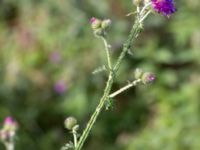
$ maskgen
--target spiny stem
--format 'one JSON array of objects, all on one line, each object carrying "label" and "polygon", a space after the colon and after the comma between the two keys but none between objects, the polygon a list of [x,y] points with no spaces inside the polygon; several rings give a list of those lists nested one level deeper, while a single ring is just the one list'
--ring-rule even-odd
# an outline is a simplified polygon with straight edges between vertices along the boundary
[{"label": "spiny stem", "polygon": [[133,43],[134,38],[137,38],[138,34],[141,32],[142,28],[143,30],[142,23],[146,17],[150,14],[151,11],[149,11],[145,14],[143,14],[147,8],[151,5],[151,1],[150,3],[147,3],[138,14],[136,17],[136,19],[135,23],[132,28],[131,33],[130,33],[128,38],[123,47],[123,49],[119,57],[118,58],[116,65],[115,64],[114,69],[115,73],[119,68],[122,61],[126,54],[129,50],[131,47],[132,41]]},{"label": "spiny stem", "polygon": [[115,65],[113,70],[116,72],[117,72],[119,68],[121,63],[122,63],[122,61],[124,58],[126,54],[130,49],[133,41],[135,37],[136,39],[139,33],[140,33],[142,29],[142,25],[139,21],[139,20],[138,18],[133,26],[128,38],[124,45],[123,44],[123,49],[119,57],[118,58],[118,59]]},{"label": "spiny stem", "polygon": [[106,87],[104,91],[104,93],[101,99],[100,98],[100,102],[97,107],[95,111],[92,115],[84,131],[83,132],[82,136],[81,136],[77,145],[77,147],[75,147],[75,150],[81,150],[82,147],[92,128],[97,119],[97,118],[102,110],[102,108],[103,108],[108,97],[113,83],[113,72],[111,71],[109,75],[108,81],[107,82]]},{"label": "spiny stem", "polygon": [[112,66],[110,54],[109,49],[109,44],[108,44],[106,39],[104,38],[106,37],[102,37],[102,41],[103,40],[106,52],[107,60],[108,66],[110,70],[112,70]]},{"label": "spiny stem", "polygon": [[134,86],[136,86],[140,81],[141,83],[141,79],[136,79],[138,80],[135,80],[127,85],[123,87],[115,92],[109,95],[109,98],[113,98],[123,92]]}]

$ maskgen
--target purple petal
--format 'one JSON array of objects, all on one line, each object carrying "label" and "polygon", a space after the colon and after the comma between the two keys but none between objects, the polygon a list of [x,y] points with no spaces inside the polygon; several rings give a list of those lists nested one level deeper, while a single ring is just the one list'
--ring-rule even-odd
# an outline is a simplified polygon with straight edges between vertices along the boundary
[{"label": "purple petal", "polygon": [[151,0],[153,9],[157,12],[165,16],[169,16],[167,17],[171,16],[175,11],[176,13],[176,8],[173,0]]}]

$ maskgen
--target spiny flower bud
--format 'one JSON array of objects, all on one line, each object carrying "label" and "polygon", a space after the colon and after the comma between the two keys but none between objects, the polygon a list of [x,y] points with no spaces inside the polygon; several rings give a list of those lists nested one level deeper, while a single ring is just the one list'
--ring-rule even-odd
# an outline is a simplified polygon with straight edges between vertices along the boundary
[{"label": "spiny flower bud", "polygon": [[102,21],[101,20],[94,17],[93,16],[90,20],[91,26],[93,30],[95,30],[101,28],[101,25]]},{"label": "spiny flower bud", "polygon": [[68,117],[65,121],[64,123],[65,127],[69,130],[71,130],[77,125],[77,121],[76,118],[72,117]]},{"label": "spiny flower bud", "polygon": [[137,68],[134,73],[135,77],[135,79],[141,79],[142,75],[143,75],[143,71],[141,69]]},{"label": "spiny flower bud", "polygon": [[142,76],[141,78],[144,85],[145,84],[149,84],[153,82],[156,78],[156,77],[153,73],[147,72],[145,72]]},{"label": "spiny flower bud", "polygon": [[101,25],[102,29],[107,30],[111,27],[112,21],[110,19],[106,19],[102,21]]}]

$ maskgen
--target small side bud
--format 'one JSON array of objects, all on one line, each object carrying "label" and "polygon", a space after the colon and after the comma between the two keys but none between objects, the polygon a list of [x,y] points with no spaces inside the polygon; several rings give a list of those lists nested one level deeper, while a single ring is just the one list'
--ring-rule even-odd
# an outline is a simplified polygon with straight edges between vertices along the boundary
[{"label": "small side bud", "polygon": [[71,130],[77,125],[77,121],[76,118],[72,117],[68,117],[64,122],[65,127],[69,130]]},{"label": "small side bud", "polygon": [[135,79],[141,79],[141,78],[143,74],[143,73],[142,69],[137,68],[134,73],[135,77]]},{"label": "small side bud", "polygon": [[145,84],[149,84],[153,82],[155,82],[153,81],[157,78],[156,77],[153,73],[147,72],[145,72],[142,76],[141,78],[144,85]]},{"label": "small side bud", "polygon": [[107,30],[111,27],[112,21],[110,19],[106,19],[102,21],[101,25],[102,29]]},{"label": "small side bud", "polygon": [[93,16],[90,20],[91,26],[93,30],[95,30],[101,28],[101,25],[102,21],[101,20],[94,17]]}]

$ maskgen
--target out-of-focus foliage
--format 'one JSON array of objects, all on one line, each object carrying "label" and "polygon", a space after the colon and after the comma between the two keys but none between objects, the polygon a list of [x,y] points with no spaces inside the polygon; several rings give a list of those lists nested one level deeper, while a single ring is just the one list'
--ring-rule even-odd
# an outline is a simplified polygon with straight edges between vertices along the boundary
[{"label": "out-of-focus foliage", "polygon": [[[66,142],[71,139],[71,135],[64,129],[63,123],[66,117],[71,116],[77,117],[82,128],[84,128],[100,97],[106,81],[106,75],[102,73],[93,76],[92,71],[106,63],[102,42],[94,37],[90,29],[89,20],[92,16],[103,18],[111,18],[114,22],[108,39],[112,45],[114,61],[120,52],[122,44],[126,39],[134,19],[125,15],[134,10],[130,0],[45,0],[0,0],[0,117],[2,122],[5,116],[12,115],[19,123],[20,128],[16,140],[16,150],[52,150],[59,149]],[[115,105],[114,109],[103,113],[97,122],[85,146],[87,150],[166,150],[200,150],[200,144],[200,62],[200,21],[199,0],[175,0],[178,8],[178,12],[169,19],[156,15],[152,15],[146,21],[144,31],[133,47],[133,55],[128,55],[121,68],[114,84],[113,91],[126,84],[127,79],[133,79],[133,71],[137,66],[145,70],[157,73],[157,82],[150,86],[141,86],[132,89],[118,96],[115,100]],[[4,149],[1,144],[0,149]]]}]

